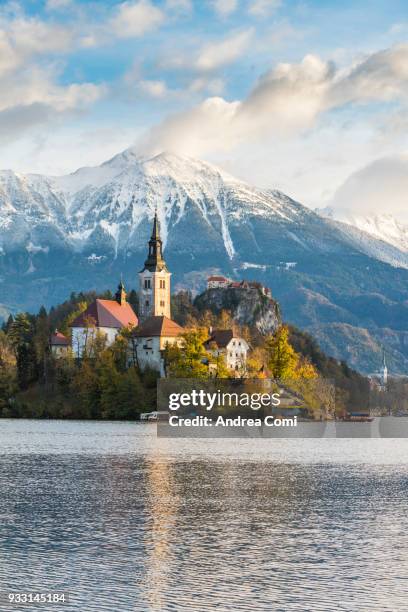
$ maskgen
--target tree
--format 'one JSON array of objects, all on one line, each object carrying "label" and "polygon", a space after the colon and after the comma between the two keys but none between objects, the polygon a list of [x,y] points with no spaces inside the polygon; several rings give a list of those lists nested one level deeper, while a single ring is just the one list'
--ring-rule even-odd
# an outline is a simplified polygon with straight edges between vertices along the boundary
[{"label": "tree", "polygon": [[288,326],[280,326],[273,336],[268,336],[265,341],[265,345],[267,364],[269,370],[273,378],[283,380],[288,379],[292,379],[296,377],[296,370],[299,360],[298,356],[288,340],[289,334]]},{"label": "tree", "polygon": [[98,385],[100,396],[100,409],[101,417],[105,419],[114,419],[115,417],[117,406],[118,392],[120,384],[120,375],[115,366],[114,354],[111,351],[107,350],[100,354],[98,359],[95,364]]},{"label": "tree", "polygon": [[2,414],[3,410],[7,408],[10,400],[17,390],[16,365],[16,360],[14,352],[5,331],[0,331],[0,417]]},{"label": "tree", "polygon": [[202,328],[189,330],[182,335],[183,341],[182,346],[174,345],[166,347],[165,354],[165,358],[166,368],[170,376],[177,378],[206,378],[210,375],[208,365],[211,358],[210,354],[206,351],[203,345],[208,335],[206,330]]},{"label": "tree", "polygon": [[38,365],[37,353],[34,341],[34,332],[32,322],[27,313],[19,313],[15,318],[10,328],[8,335],[14,350],[16,358],[18,384],[21,389],[27,389],[30,384],[38,379],[39,370]]},{"label": "tree", "polygon": [[75,398],[75,415],[79,418],[98,418],[99,414],[99,399],[100,395],[99,391],[98,380],[94,365],[89,359],[83,359],[80,366],[77,370],[72,383],[72,388]]}]

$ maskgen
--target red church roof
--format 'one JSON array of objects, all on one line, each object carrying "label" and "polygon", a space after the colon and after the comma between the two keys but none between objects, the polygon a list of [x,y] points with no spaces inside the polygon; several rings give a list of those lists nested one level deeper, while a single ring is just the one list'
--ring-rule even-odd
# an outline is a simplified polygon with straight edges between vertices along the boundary
[{"label": "red church roof", "polygon": [[126,302],[121,305],[115,300],[97,299],[87,307],[87,309],[76,318],[71,325],[71,327],[84,327],[89,326],[90,322],[97,327],[103,327],[119,329],[129,326],[138,326],[138,319],[130,304]]},{"label": "red church roof", "polygon": [[133,333],[137,337],[151,337],[155,336],[164,337],[176,337],[185,332],[183,328],[174,321],[165,316],[151,316]]},{"label": "red church roof", "polygon": [[68,346],[71,344],[70,343],[67,337],[57,330],[55,330],[55,331],[51,336],[51,345],[54,346]]}]

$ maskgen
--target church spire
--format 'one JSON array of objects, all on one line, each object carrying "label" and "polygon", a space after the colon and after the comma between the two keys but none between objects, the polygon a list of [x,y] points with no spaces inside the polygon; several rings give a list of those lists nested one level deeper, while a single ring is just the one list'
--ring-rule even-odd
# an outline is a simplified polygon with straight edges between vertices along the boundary
[{"label": "church spire", "polygon": [[383,360],[381,374],[381,379],[382,385],[385,387],[387,385],[388,379],[388,370],[386,362],[386,355],[384,347],[383,348]]},{"label": "church spire", "polygon": [[115,296],[116,301],[122,306],[126,303],[126,298],[127,294],[126,293],[125,288],[122,277],[121,275],[121,279],[116,293]]},{"label": "church spire", "polygon": [[157,271],[167,270],[165,262],[163,258],[162,249],[162,241],[160,235],[160,227],[156,208],[155,212],[152,231],[151,237],[149,241],[149,248],[148,257],[145,262],[145,269],[146,269],[152,272]]},{"label": "church spire", "polygon": [[151,240],[156,241],[161,241],[160,238],[160,232],[159,223],[157,215],[157,208],[155,208],[153,227],[152,231]]}]

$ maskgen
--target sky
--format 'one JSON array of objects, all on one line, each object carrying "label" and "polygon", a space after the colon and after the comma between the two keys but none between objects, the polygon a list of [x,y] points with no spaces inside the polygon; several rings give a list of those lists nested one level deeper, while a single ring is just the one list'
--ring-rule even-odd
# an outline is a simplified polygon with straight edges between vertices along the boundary
[{"label": "sky", "polygon": [[139,0],[133,1],[35,0],[0,2],[0,169],[62,175],[84,165],[98,165],[131,145],[143,156],[167,150],[209,161],[252,184],[281,190],[310,207],[334,206],[362,213],[392,213],[402,216],[408,207],[408,11],[406,0],[308,0]]}]

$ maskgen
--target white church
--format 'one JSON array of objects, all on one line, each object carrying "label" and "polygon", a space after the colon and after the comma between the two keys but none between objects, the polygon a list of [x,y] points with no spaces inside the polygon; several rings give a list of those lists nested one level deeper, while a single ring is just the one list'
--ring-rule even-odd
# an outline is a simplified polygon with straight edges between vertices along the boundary
[{"label": "white church", "polygon": [[[71,323],[71,342],[57,330],[52,336],[50,343],[52,353],[56,356],[61,356],[71,349],[74,357],[81,359],[86,355],[92,356],[92,347],[96,338],[102,336],[107,346],[112,345],[121,329],[126,328],[132,330],[131,353],[135,355],[139,367],[142,371],[148,367],[159,372],[161,376],[165,376],[164,351],[166,346],[176,344],[181,346],[183,342],[182,336],[184,329],[171,319],[171,276],[163,256],[163,248],[157,214],[155,212],[152,234],[148,244],[148,255],[143,268],[139,273],[139,318],[127,301],[125,287],[121,281],[113,300],[97,299]],[[245,340],[239,337],[230,330],[210,330],[205,347],[212,355],[223,355],[227,366],[232,370],[244,370],[249,347]]]},{"label": "white church", "polygon": [[136,345],[136,352],[138,364],[142,370],[148,367],[160,372],[160,376],[165,376],[164,361],[163,357],[166,346],[176,344],[181,345],[183,341],[182,336],[183,328],[171,319],[171,274],[167,268],[162,251],[163,247],[160,235],[157,213],[155,213],[152,233],[149,243],[148,255],[143,268],[139,273],[139,324],[133,334]]}]

